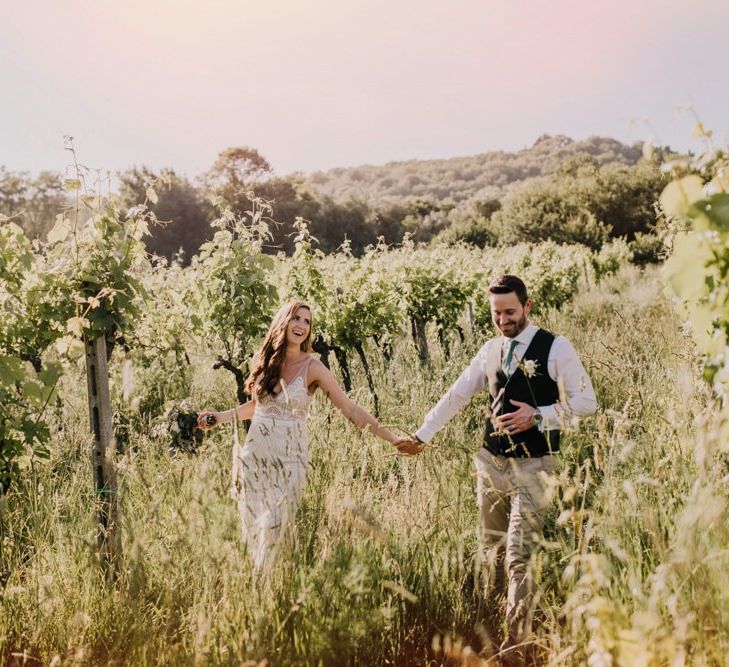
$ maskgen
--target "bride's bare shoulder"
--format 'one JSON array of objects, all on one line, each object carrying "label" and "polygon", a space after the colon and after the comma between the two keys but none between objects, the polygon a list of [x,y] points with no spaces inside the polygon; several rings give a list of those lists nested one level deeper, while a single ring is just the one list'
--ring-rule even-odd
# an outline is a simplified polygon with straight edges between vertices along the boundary
[{"label": "bride's bare shoulder", "polygon": [[309,355],[309,372],[319,372],[328,371],[328,369],[321,360],[317,357],[313,355]]}]

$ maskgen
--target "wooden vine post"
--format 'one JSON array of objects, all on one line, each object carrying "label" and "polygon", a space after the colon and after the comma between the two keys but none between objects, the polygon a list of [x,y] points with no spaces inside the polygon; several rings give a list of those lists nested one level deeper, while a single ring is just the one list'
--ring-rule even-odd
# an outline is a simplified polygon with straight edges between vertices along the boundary
[{"label": "wooden vine post", "polygon": [[100,559],[108,580],[116,579],[121,553],[121,536],[119,528],[119,515],[116,472],[114,462],[115,451],[108,374],[106,341],[103,335],[93,340],[85,339],[87,379],[90,422],[94,440],[92,450],[92,467],[96,495],[97,537]]}]

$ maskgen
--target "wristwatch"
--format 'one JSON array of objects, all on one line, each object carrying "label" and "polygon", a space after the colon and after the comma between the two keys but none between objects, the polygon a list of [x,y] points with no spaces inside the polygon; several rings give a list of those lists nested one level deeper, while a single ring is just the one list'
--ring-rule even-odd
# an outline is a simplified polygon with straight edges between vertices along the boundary
[{"label": "wristwatch", "polygon": [[534,412],[533,416],[533,420],[534,426],[541,430],[543,422],[543,417],[538,407]]}]

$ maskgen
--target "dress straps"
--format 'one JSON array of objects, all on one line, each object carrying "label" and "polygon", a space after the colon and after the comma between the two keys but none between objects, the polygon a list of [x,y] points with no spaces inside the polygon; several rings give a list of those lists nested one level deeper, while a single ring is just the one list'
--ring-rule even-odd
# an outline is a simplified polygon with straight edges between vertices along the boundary
[{"label": "dress straps", "polygon": [[310,355],[307,355],[307,359],[304,360],[302,367],[291,379],[287,381],[282,376],[281,381],[282,381],[289,385],[293,384],[298,378],[303,376],[305,386],[308,392],[308,385],[307,381],[308,369],[311,363],[314,359],[314,357]]},{"label": "dress straps", "polygon": [[308,370],[314,358],[309,354],[308,357],[303,366],[301,370],[294,379],[297,377],[303,377],[304,383],[305,388],[308,394],[309,383],[308,382]]}]

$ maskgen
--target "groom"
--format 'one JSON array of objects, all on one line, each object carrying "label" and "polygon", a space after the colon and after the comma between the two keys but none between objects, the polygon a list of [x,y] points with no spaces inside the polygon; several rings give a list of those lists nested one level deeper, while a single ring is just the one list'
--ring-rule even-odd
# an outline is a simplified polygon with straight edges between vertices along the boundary
[{"label": "groom", "polygon": [[521,279],[512,275],[502,275],[488,287],[493,323],[502,335],[488,341],[448,391],[428,414],[412,440],[399,448],[406,453],[417,454],[476,393],[488,388],[491,408],[483,445],[476,456],[477,498],[481,522],[480,536],[487,580],[487,592],[504,581],[501,557],[504,552],[508,582],[506,613],[507,636],[501,648],[508,649],[522,644],[531,632],[533,582],[529,570],[530,559],[538,547],[546,514],[551,504],[551,484],[560,444],[561,431],[574,417],[588,415],[596,411],[596,399],[591,382],[570,341],[529,323],[532,302]]}]

